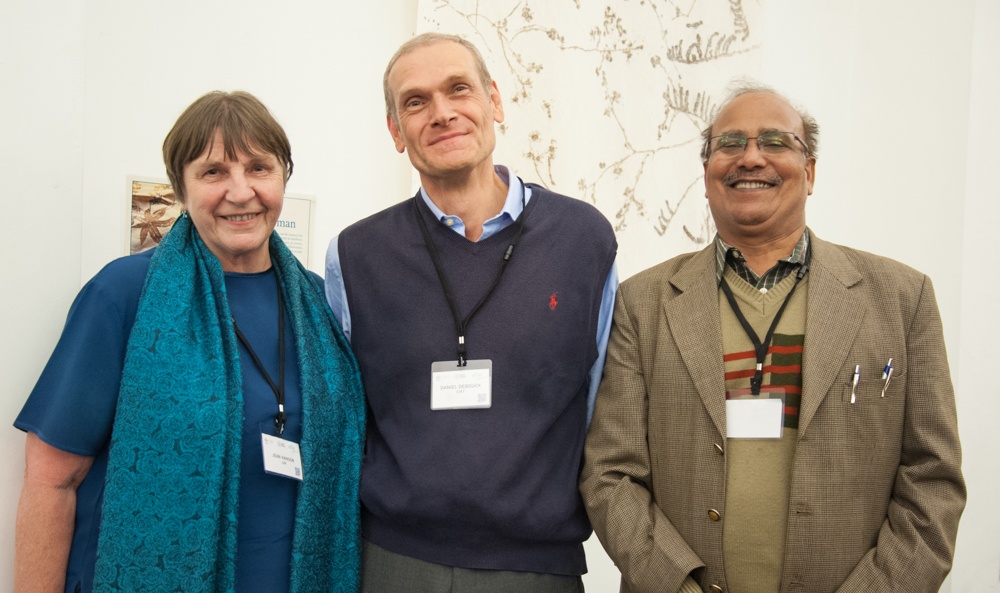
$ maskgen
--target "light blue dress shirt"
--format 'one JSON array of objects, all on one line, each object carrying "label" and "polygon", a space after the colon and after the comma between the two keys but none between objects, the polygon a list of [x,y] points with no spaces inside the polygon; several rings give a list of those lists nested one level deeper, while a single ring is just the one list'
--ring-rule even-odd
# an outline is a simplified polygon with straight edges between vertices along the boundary
[{"label": "light blue dress shirt", "polygon": [[[602,292],[602,300],[599,313],[596,341],[598,356],[588,375],[588,401],[587,422],[589,427],[605,361],[613,314],[614,300],[618,284],[617,262],[613,262]],[[479,240],[484,240],[513,223],[531,198],[531,189],[523,185],[519,177],[511,174],[506,167],[497,165],[494,170],[508,185],[508,193],[501,212],[483,223],[483,232]],[[339,255],[337,234],[330,242],[326,258],[326,279],[325,288],[327,299],[347,338],[351,337],[351,321]],[[465,225],[459,217],[446,214],[438,208],[421,187],[420,194],[425,203],[438,220],[464,237]],[[524,192],[524,198],[522,203],[522,187]]]}]

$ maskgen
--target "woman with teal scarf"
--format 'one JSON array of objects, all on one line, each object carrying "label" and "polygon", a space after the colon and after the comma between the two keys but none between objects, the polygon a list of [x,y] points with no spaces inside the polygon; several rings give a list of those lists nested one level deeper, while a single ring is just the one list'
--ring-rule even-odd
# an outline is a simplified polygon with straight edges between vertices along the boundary
[{"label": "woman with teal scarf", "polygon": [[274,232],[293,165],[287,136],[265,107],[251,94],[212,92],[198,99],[181,115],[163,143],[164,160],[174,191],[186,210],[155,250],[113,261],[82,289],[71,309],[60,341],[14,425],[27,433],[25,478],[16,525],[15,591],[113,592],[356,592],[358,585],[359,537],[357,489],[365,419],[363,395],[356,362],[324,299],[319,276],[305,270]]}]

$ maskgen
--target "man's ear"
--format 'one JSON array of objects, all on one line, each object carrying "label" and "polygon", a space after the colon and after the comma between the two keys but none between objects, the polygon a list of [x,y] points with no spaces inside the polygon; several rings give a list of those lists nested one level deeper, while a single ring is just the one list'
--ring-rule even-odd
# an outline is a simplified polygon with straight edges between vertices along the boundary
[{"label": "man's ear", "polygon": [[808,191],[807,195],[811,195],[813,192],[813,188],[815,180],[815,171],[816,159],[813,157],[807,157],[807,162],[805,166],[805,170],[807,179],[808,187]]},{"label": "man's ear", "polygon": [[392,136],[396,150],[400,153],[405,153],[405,144],[399,131],[398,125],[393,116],[387,114],[386,116],[387,126],[391,136]]},{"label": "man's ear", "polygon": [[494,109],[494,121],[497,123],[502,123],[504,119],[504,111],[500,93],[496,81],[493,81],[489,90],[490,99]]}]

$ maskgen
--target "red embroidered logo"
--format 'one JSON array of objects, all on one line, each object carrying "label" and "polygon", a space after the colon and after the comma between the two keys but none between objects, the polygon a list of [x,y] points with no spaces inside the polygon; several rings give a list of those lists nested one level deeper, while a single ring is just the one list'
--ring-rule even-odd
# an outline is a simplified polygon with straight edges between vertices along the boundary
[{"label": "red embroidered logo", "polygon": [[558,293],[559,292],[554,292],[556,293],[551,294],[549,298],[549,308],[554,311],[558,305],[557,297]]}]

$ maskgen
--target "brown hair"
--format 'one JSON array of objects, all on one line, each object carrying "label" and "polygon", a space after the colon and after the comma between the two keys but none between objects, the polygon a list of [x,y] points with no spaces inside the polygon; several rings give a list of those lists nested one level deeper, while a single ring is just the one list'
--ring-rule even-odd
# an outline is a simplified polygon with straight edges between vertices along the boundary
[{"label": "brown hair", "polygon": [[227,92],[213,91],[199,98],[182,113],[166,137],[163,144],[163,158],[167,173],[176,195],[181,202],[185,202],[184,167],[201,155],[214,139],[216,130],[221,132],[226,157],[235,160],[237,150],[252,154],[264,153],[274,155],[283,167],[285,183],[290,178],[293,168],[290,145],[285,132],[263,104],[253,95],[244,91]]},{"label": "brown hair", "polygon": [[392,69],[401,57],[420,47],[443,42],[450,42],[458,44],[466,48],[473,56],[480,79],[487,94],[493,79],[490,74],[483,58],[476,46],[464,38],[454,35],[435,32],[427,32],[412,38],[399,47],[388,63],[383,76],[383,89],[386,106],[386,112],[398,125],[398,115],[394,99],[389,86],[389,76]]},{"label": "brown hair", "polygon": [[710,140],[713,135],[712,129],[718,116],[732,101],[741,96],[753,93],[764,93],[771,94],[783,100],[791,106],[801,118],[804,130],[802,141],[805,145],[807,158],[817,159],[819,139],[819,126],[815,119],[804,110],[795,105],[784,96],[768,86],[746,79],[740,79],[735,82],[721,106],[715,111],[709,124],[701,133],[703,141],[701,155],[703,162],[707,162],[710,155]]}]

